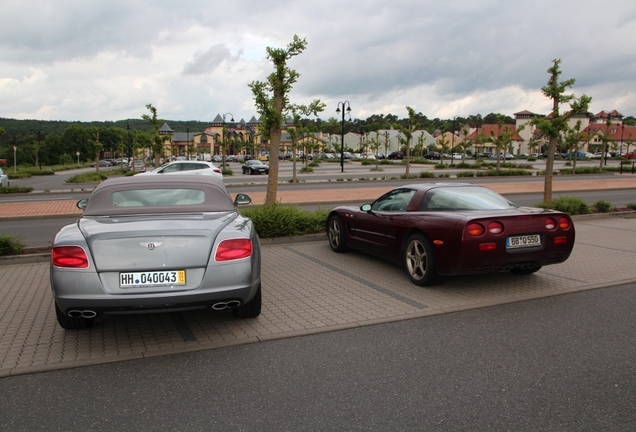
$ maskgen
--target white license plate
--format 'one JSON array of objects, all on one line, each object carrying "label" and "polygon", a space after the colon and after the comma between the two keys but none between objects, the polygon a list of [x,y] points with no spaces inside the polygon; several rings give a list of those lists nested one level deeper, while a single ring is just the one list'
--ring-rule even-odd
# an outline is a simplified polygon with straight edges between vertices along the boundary
[{"label": "white license plate", "polygon": [[541,246],[541,238],[539,234],[532,235],[512,236],[506,239],[506,248],[508,249],[528,247],[532,247]]},{"label": "white license plate", "polygon": [[184,285],[186,284],[186,274],[185,270],[176,270],[172,271],[157,271],[120,273],[120,287],[154,287],[161,286]]}]

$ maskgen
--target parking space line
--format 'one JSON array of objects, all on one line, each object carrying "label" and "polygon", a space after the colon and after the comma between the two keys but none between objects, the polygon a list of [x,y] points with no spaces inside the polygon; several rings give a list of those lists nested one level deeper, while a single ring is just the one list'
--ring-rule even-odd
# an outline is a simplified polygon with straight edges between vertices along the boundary
[{"label": "parking space line", "polygon": [[402,302],[419,309],[428,309],[429,307],[425,305],[407,298],[365,279],[359,277],[349,272],[345,271],[312,256],[304,253],[290,246],[286,246],[284,249],[329,269],[343,275],[375,290],[394,299]]}]

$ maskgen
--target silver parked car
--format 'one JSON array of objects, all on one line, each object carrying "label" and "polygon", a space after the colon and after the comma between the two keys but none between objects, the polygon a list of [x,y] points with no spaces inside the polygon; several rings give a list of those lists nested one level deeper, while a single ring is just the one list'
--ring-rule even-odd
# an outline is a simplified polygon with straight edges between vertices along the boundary
[{"label": "silver parked car", "polygon": [[77,202],[83,213],[79,220],[62,228],[55,237],[51,258],[50,275],[57,319],[60,326],[66,329],[89,328],[100,314],[164,312],[173,309],[184,310],[208,308],[215,310],[231,309],[236,318],[254,318],[261,312],[261,254],[259,240],[251,220],[242,216],[236,209],[237,205],[251,203],[249,196],[239,193],[232,202],[221,177],[199,176],[137,176],[110,179],[98,185],[89,198]]},{"label": "silver parked car", "polygon": [[0,169],[0,186],[3,187],[9,187],[10,185],[8,175],[5,174],[1,168]]},{"label": "silver parked car", "polygon": [[172,174],[170,175],[190,175],[194,174],[201,175],[208,175],[222,177],[222,171],[215,165],[209,162],[201,161],[197,161],[177,160],[165,164],[158,168],[152,171],[147,171],[142,175]]}]

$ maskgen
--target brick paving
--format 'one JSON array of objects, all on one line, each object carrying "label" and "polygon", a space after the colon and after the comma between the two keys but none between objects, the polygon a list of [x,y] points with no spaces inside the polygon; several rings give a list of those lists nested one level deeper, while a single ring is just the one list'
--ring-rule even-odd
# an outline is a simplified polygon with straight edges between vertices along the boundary
[{"label": "brick paving", "polygon": [[478,276],[446,278],[441,285],[425,288],[414,286],[400,267],[358,253],[334,254],[325,240],[301,243],[264,245],[262,278],[264,295],[262,316],[252,320],[237,320],[228,312],[201,311],[150,315],[110,316],[97,319],[95,327],[79,331],[66,331],[57,326],[48,277],[49,263],[0,265],[0,377],[5,376],[162,355],[195,350],[208,349],[357,327],[567,293],[636,281],[633,265],[636,255],[633,239],[636,235],[636,217],[585,218],[576,221],[577,241],[571,258],[564,263],[545,267],[533,275],[491,274]]},{"label": "brick paving", "polygon": [[[356,252],[337,254],[331,252],[325,239],[296,243],[264,244],[262,270],[263,292],[263,313],[254,320],[235,320],[229,312],[202,311],[148,315],[110,316],[99,318],[92,329],[66,332],[57,325],[50,289],[48,262],[0,265],[0,377],[205,349],[209,349],[337,330],[413,318],[610,286],[636,281],[633,265],[636,255],[633,239],[636,235],[636,219],[633,215],[576,218],[577,240],[572,256],[566,263],[545,267],[535,274],[522,277],[510,274],[493,274],[477,276],[446,278],[442,284],[423,289],[412,284],[403,270],[397,266]],[[357,200],[375,197],[382,188],[365,188],[337,192],[341,199]],[[625,186],[627,179],[612,183],[611,188],[636,186],[635,177],[630,186]],[[301,200],[318,199],[319,192],[304,193]],[[55,201],[54,206],[64,212],[65,201]],[[282,199],[295,199],[292,194],[280,193]],[[51,214],[51,206],[40,215]],[[514,183],[516,191],[520,191],[520,183]],[[581,189],[581,184],[567,186]]]}]

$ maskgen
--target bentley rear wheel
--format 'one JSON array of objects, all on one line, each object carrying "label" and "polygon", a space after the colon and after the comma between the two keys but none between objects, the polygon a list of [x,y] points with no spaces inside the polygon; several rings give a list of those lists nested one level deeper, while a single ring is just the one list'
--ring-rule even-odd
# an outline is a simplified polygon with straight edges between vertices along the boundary
[{"label": "bentley rear wheel", "polygon": [[260,315],[262,306],[262,293],[261,288],[259,285],[257,292],[252,300],[231,310],[235,318],[245,319],[246,318],[255,318]]},{"label": "bentley rear wheel", "polygon": [[424,235],[418,233],[412,235],[407,242],[404,254],[404,263],[409,277],[413,283],[419,286],[426,286],[435,284],[438,280],[438,276],[436,271],[435,266],[432,248],[429,242]]},{"label": "bentley rear wheel", "polygon": [[343,252],[348,250],[345,239],[344,225],[340,217],[335,215],[329,219],[327,232],[330,248],[335,252]]}]

